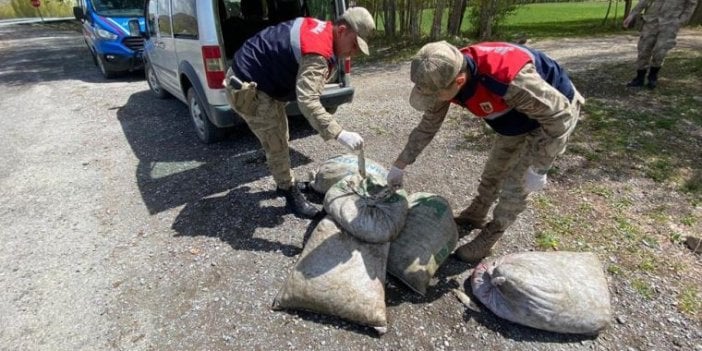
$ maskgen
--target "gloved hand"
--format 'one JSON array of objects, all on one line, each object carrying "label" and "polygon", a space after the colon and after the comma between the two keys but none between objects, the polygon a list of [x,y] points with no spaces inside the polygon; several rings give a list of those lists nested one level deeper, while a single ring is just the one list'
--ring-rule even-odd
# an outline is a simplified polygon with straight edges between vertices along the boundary
[{"label": "gloved hand", "polygon": [[404,171],[396,166],[392,166],[388,174],[386,179],[389,186],[396,188],[400,188],[402,187],[403,181]]},{"label": "gloved hand", "polygon": [[524,189],[528,192],[534,192],[543,190],[546,185],[547,181],[547,174],[539,174],[531,167],[529,167],[526,173],[524,183]]},{"label": "gloved hand", "polygon": [[336,140],[341,144],[353,151],[356,150],[360,150],[363,146],[363,139],[360,134],[353,132],[349,132],[345,130],[342,130],[337,137]]}]

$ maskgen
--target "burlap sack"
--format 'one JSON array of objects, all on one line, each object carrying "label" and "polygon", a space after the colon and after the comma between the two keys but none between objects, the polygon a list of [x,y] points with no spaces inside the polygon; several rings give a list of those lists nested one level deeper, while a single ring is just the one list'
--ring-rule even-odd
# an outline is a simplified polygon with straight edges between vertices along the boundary
[{"label": "burlap sack", "polygon": [[452,215],[452,211],[449,202],[438,195],[420,192],[408,195],[409,209],[405,224],[397,238],[391,242],[388,260],[388,273],[397,278],[419,294],[424,295],[431,279],[440,266],[455,248],[458,240],[458,231]]},{"label": "burlap sack", "polygon": [[324,209],[335,221],[342,228],[350,234],[361,240],[372,243],[383,243],[391,241],[398,235],[404,224],[408,209],[407,193],[403,190],[396,191],[387,185],[385,178],[380,178],[370,173],[365,179],[359,175],[350,175],[338,182],[327,191],[324,201]]},{"label": "burlap sack", "polygon": [[595,334],[608,326],[611,318],[610,298],[607,282],[599,259],[593,253],[561,252],[526,252],[485,259],[476,268],[471,279],[471,284],[474,295],[489,309],[498,316],[513,322],[540,329],[556,332],[582,334]]},{"label": "burlap sack", "polygon": [[360,241],[342,231],[331,218],[325,217],[317,226],[311,235],[299,259],[285,284],[276,297],[273,304],[274,309],[290,308],[299,309],[336,316],[374,328],[382,335],[387,329],[385,297],[384,288],[387,256],[390,244],[371,244]]},{"label": "burlap sack", "polygon": [[[352,154],[344,154],[328,159],[322,163],[315,173],[314,180],[311,185],[314,190],[325,195],[329,188],[342,179],[350,175],[359,174],[359,156]],[[385,179],[388,172],[381,164],[369,159],[365,159],[365,166],[366,174],[373,174],[380,178]]]}]

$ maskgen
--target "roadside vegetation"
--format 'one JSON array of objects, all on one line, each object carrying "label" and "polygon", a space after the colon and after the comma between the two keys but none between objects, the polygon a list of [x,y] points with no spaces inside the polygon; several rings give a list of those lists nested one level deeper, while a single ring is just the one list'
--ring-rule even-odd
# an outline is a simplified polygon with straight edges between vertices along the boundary
[{"label": "roadside vegetation", "polygon": [[[542,250],[596,251],[604,260],[610,275],[638,293],[643,299],[650,300],[661,294],[674,294],[678,310],[702,321],[702,275],[698,258],[684,246],[683,241],[687,235],[699,236],[702,226],[702,89],[697,78],[702,75],[702,53],[698,50],[676,49],[667,60],[661,85],[654,91],[643,89],[626,89],[622,84],[631,79],[632,70],[629,64],[605,64],[594,72],[575,74],[573,80],[588,99],[581,121],[571,143],[566,158],[578,165],[553,171],[554,187],[532,200],[538,216],[535,246]],[[657,277],[665,277],[670,286],[661,287]]]},{"label": "roadside vegetation", "polygon": [[0,1],[0,19],[6,19],[28,17],[69,17],[73,16],[72,7],[75,6],[75,1],[71,0],[41,0],[41,4],[39,8],[32,7],[30,0],[12,0],[8,1]]}]

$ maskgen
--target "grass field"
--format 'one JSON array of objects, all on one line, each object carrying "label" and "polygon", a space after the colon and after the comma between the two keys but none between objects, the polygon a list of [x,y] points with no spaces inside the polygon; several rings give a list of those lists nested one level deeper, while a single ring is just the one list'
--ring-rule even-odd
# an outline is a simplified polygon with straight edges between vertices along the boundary
[{"label": "grass field", "polygon": [[[604,1],[590,1],[592,2],[530,4],[521,6],[512,14],[508,17],[494,39],[499,40],[512,41],[516,38],[527,37],[531,39],[563,37],[587,36],[620,32],[623,13],[622,4],[616,11],[617,17],[615,18],[615,7],[612,8],[607,21],[603,22],[607,9],[608,3]],[[415,53],[420,47],[428,41],[428,36],[433,15],[433,10],[426,10],[423,15],[422,26],[422,31],[425,38],[419,41],[413,41],[406,38],[386,38],[381,30],[371,45],[380,50],[375,59],[386,60],[391,58],[403,60]],[[462,36],[458,38],[444,38],[457,45],[462,46],[474,41],[470,36],[472,29],[470,25],[469,10],[467,10],[462,25]],[[381,20],[376,24],[379,31],[383,28]],[[448,12],[444,17],[445,22],[448,18]]]}]

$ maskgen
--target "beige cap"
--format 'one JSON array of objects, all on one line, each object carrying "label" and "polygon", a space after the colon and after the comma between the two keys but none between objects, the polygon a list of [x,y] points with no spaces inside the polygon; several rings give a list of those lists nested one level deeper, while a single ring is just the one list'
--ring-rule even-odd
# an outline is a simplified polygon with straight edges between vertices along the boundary
[{"label": "beige cap", "polygon": [[410,96],[410,105],[414,108],[421,111],[427,111],[435,105],[439,91],[448,87],[458,74],[465,60],[463,54],[454,46],[444,41],[440,41],[424,45],[412,59],[411,64],[410,78],[415,85]]},{"label": "beige cap", "polygon": [[363,53],[367,55],[369,54],[368,45],[366,40],[375,28],[375,24],[372,16],[367,9],[360,7],[351,7],[341,17],[357,34],[357,40],[359,48]]}]

